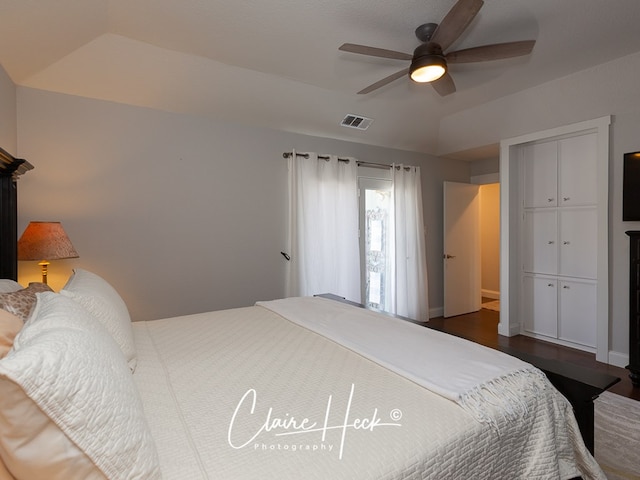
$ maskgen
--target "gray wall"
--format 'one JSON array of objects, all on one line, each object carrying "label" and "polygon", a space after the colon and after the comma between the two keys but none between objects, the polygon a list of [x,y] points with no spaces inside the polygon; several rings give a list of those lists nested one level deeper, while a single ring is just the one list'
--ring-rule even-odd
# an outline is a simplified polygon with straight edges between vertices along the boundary
[{"label": "gray wall", "polygon": [[[422,175],[431,307],[436,309],[442,306],[442,181],[469,181],[469,165],[464,162],[328,139],[231,124],[204,118],[170,113],[18,87],[18,152],[37,167],[22,178],[19,193],[19,231],[31,220],[61,220],[81,258],[56,262],[50,266],[50,284],[60,289],[74,265],[100,273],[120,291],[136,321],[253,304],[257,300],[283,297],[285,261],[279,252],[285,248],[287,193],[287,167],[281,153],[292,150],[339,154],[377,163],[399,162],[421,166]],[[36,262],[20,262],[20,280],[24,283],[38,279]]]},{"label": "gray wall", "polygon": [[16,101],[16,87],[6,73],[2,67],[0,67],[0,147],[11,154],[17,156],[17,134]]},{"label": "gray wall", "polygon": [[499,173],[500,167],[500,161],[499,156],[495,158],[491,158],[470,162],[470,177],[476,176],[485,175]]}]

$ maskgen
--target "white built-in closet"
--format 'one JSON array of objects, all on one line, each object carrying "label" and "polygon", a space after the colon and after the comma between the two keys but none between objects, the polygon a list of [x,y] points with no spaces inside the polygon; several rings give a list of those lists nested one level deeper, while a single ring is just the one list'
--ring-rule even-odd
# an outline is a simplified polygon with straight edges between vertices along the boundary
[{"label": "white built-in closet", "polygon": [[597,222],[597,135],[592,132],[570,137],[526,144],[521,147],[520,154],[522,186],[521,190],[522,276],[521,293],[523,333],[566,342],[581,348],[586,347],[595,351],[596,341]]},{"label": "white built-in closet", "polygon": [[524,334],[596,353],[599,361],[606,361],[608,354],[608,130],[610,118],[600,119],[507,140],[501,143],[502,223],[501,285],[502,299],[500,333],[505,335]]}]

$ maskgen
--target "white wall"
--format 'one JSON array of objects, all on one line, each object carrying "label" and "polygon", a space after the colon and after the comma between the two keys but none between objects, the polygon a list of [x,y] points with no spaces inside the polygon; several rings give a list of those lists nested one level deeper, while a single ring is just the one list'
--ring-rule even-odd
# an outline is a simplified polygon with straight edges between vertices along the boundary
[{"label": "white wall", "polygon": [[638,76],[640,72],[640,52],[576,74],[449,116],[441,122],[439,150],[441,154],[495,143],[504,139],[610,115],[613,115],[609,177],[609,223],[610,313],[610,348],[612,356],[628,353],[628,266],[629,242],[625,230],[640,229],[640,222],[622,222],[622,162],[624,153],[640,150],[640,96],[638,92]]},{"label": "white wall", "polygon": [[17,156],[17,134],[16,111],[16,87],[3,68],[0,65],[0,147],[11,154]]},{"label": "white wall", "polygon": [[[334,140],[235,125],[214,120],[40,91],[19,87],[18,92],[18,152],[36,167],[21,179],[19,194],[19,232],[32,220],[61,220],[81,258],[56,262],[50,266],[50,284],[59,289],[75,265],[102,275],[121,292],[135,320],[147,319],[248,305],[258,300],[283,297],[285,261],[279,252],[285,248],[287,173],[282,153],[294,149],[346,155],[377,163],[401,162],[421,166],[425,216],[431,307],[442,306],[442,180],[469,181],[469,166],[464,162]],[[24,283],[38,279],[37,265],[20,261],[18,278]]]}]

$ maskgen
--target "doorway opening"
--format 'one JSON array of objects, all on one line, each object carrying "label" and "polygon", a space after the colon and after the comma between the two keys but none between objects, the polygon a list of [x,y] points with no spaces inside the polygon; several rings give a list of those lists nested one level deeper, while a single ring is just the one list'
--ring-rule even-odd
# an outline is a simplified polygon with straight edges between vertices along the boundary
[{"label": "doorway opening", "polygon": [[500,183],[495,183],[479,185],[480,203],[480,213],[481,273],[481,285],[482,307],[491,310],[500,311]]},{"label": "doorway opening", "polygon": [[444,303],[443,314],[444,318],[475,312],[484,307],[499,311],[500,289],[500,185],[497,181],[497,175],[484,175],[480,177],[472,177],[472,183],[444,182]]}]

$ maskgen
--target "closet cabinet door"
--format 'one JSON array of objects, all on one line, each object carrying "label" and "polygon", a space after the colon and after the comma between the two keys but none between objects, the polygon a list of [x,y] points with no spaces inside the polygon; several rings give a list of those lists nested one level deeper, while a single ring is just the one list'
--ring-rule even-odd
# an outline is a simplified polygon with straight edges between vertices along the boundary
[{"label": "closet cabinet door", "polygon": [[597,277],[597,234],[597,209],[593,208],[569,208],[559,209],[559,266],[558,273],[562,275],[593,279]]},{"label": "closet cabinet door", "polygon": [[540,276],[526,275],[523,278],[523,319],[525,331],[554,338],[557,338],[558,331],[557,310],[557,280],[553,278],[548,278]]},{"label": "closet cabinet door", "polygon": [[529,334],[590,351],[596,348],[597,300],[603,301],[606,271],[602,280],[598,278],[598,262],[606,252],[598,242],[598,226],[603,224],[600,202],[605,202],[607,178],[598,177],[598,170],[603,167],[598,156],[600,134],[590,129],[568,135],[564,134],[519,146],[518,199],[520,222],[518,232],[519,246],[518,258],[521,271],[521,291],[519,310],[522,315],[522,333]]},{"label": "closet cabinet door", "polygon": [[524,216],[523,266],[525,272],[533,273],[556,274],[558,269],[557,220],[557,213],[555,209],[549,210],[540,209],[542,210],[535,210],[525,211]]},{"label": "closet cabinet door", "polygon": [[557,142],[554,141],[545,143],[530,145],[523,148],[522,157],[524,172],[524,208],[545,207],[557,206]]},{"label": "closet cabinet door", "polygon": [[559,315],[558,338],[570,342],[591,347],[596,347],[596,286],[595,282],[572,280],[562,280],[559,285]]},{"label": "closet cabinet door", "polygon": [[558,140],[558,206],[591,205],[597,204],[597,137],[595,133]]}]

